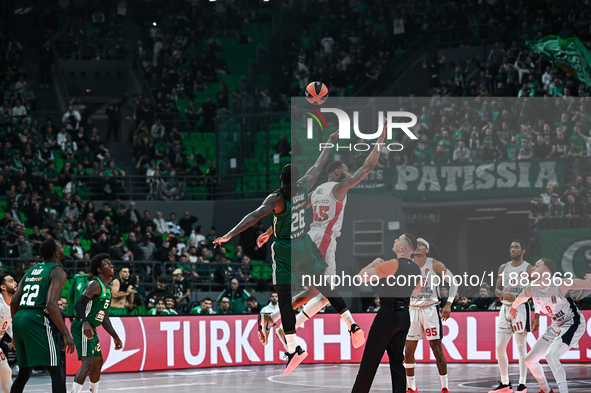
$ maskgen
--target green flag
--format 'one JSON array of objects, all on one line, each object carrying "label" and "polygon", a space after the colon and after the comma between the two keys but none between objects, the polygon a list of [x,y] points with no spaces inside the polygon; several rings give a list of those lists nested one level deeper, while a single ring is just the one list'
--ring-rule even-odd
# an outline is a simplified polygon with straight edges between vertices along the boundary
[{"label": "green flag", "polygon": [[570,75],[574,75],[582,82],[591,86],[591,55],[587,49],[577,37],[562,38],[554,35],[550,35],[544,37],[538,41],[526,41],[526,44],[534,53],[541,54],[557,65]]}]

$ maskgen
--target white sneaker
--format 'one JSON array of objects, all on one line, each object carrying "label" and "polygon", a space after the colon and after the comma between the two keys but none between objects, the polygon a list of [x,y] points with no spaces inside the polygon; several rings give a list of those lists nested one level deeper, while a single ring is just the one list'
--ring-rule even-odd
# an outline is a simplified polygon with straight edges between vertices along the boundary
[{"label": "white sneaker", "polygon": [[268,343],[268,337],[270,328],[274,325],[271,318],[271,315],[267,313],[262,313],[258,315],[258,336],[261,343],[265,347]]}]

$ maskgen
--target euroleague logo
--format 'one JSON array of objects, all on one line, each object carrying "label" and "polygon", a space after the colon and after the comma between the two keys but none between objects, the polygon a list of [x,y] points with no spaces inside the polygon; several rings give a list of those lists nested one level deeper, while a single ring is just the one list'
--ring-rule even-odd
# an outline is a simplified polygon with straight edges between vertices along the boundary
[{"label": "euroleague logo", "polygon": [[329,91],[326,85],[321,82],[317,81],[309,84],[308,85],[305,90],[305,97],[310,104],[321,105],[327,101]]}]

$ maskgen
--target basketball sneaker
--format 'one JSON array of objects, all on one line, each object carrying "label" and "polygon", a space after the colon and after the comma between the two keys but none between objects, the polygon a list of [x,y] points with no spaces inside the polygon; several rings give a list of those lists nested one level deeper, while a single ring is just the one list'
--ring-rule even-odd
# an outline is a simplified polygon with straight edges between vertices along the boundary
[{"label": "basketball sneaker", "polygon": [[418,389],[414,389],[408,388],[410,389],[407,389],[406,393],[418,393]]},{"label": "basketball sneaker", "polygon": [[448,389],[447,388],[443,388],[441,392],[442,393],[450,393]]},{"label": "basketball sneaker", "polygon": [[511,383],[507,384],[498,383],[500,384],[494,389],[488,392],[489,393],[513,393],[513,391]]},{"label": "basketball sneaker", "polygon": [[281,326],[276,329],[275,330],[275,334],[276,336],[283,345],[284,348],[286,352],[287,350],[287,343],[284,331],[282,327],[283,326]]},{"label": "basketball sneaker", "polygon": [[267,313],[262,313],[258,315],[258,337],[262,345],[266,346],[268,342],[268,337],[270,328],[274,326],[273,321],[272,323],[271,315]]},{"label": "basketball sneaker", "polygon": [[284,357],[288,362],[284,371],[282,375],[289,375],[309,354],[299,346],[297,346],[294,353],[290,353],[286,352]]},{"label": "basketball sneaker", "polygon": [[364,344],[366,340],[364,335],[364,331],[356,324],[352,324],[351,326],[351,330],[348,332],[350,333],[353,347],[356,349],[363,345]]},{"label": "basketball sneaker", "polygon": [[516,392],[523,393],[527,393],[527,388],[525,384],[519,384],[517,388]]}]

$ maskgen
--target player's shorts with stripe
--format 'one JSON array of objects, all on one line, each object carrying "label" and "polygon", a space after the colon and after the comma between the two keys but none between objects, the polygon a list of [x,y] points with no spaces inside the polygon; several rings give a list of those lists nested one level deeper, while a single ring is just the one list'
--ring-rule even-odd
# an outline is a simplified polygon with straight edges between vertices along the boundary
[{"label": "player's shorts with stripe", "polygon": [[273,263],[273,285],[290,284],[295,283],[294,278],[299,278],[300,275],[314,275],[322,272],[326,269],[327,265],[318,249],[307,233],[296,239],[290,240],[276,239],[271,247]]},{"label": "player's shorts with stripe", "polygon": [[311,229],[308,234],[314,243],[315,243],[328,266],[325,272],[330,275],[336,275],[336,262],[335,258],[337,242],[336,238],[330,234],[327,234],[327,230],[321,230]]},{"label": "player's shorts with stripe", "polygon": [[88,339],[84,334],[83,329],[83,325],[79,319],[75,319],[72,323],[71,328],[71,332],[78,356],[79,361],[84,357],[102,357],[101,349],[97,333],[95,328],[92,329],[94,333],[92,338]]},{"label": "player's shorts with stripe", "polygon": [[517,333],[530,332],[530,323],[531,311],[529,303],[524,303],[517,307],[517,314],[514,319],[510,314],[511,306],[503,304],[500,311],[497,321],[496,332],[499,333],[505,333],[510,334]]},{"label": "player's shorts with stripe", "polygon": [[422,307],[416,307],[410,306],[409,311],[411,324],[406,339],[410,341],[418,341],[423,339],[423,336],[426,336],[428,340],[442,339],[442,323],[440,315],[440,306],[435,304],[430,306]]},{"label": "player's shorts with stripe", "polygon": [[7,362],[7,358],[2,349],[0,347],[0,363]]},{"label": "player's shorts with stripe", "polygon": [[13,339],[16,350],[18,362],[20,368],[40,366],[59,366],[60,351],[58,347],[57,340],[51,328],[49,316],[39,309],[25,309],[21,308],[14,317],[12,322],[14,335]]},{"label": "player's shorts with stripe", "polygon": [[585,332],[586,330],[586,325],[585,318],[579,311],[573,318],[559,326],[554,323],[552,323],[540,337],[537,341],[544,341],[548,346],[556,341],[560,341],[563,344],[567,345],[569,348],[575,346],[579,341]]},{"label": "player's shorts with stripe", "polygon": [[111,316],[115,316],[128,315],[127,309],[126,307],[120,308],[111,307],[110,306],[108,315]]}]

